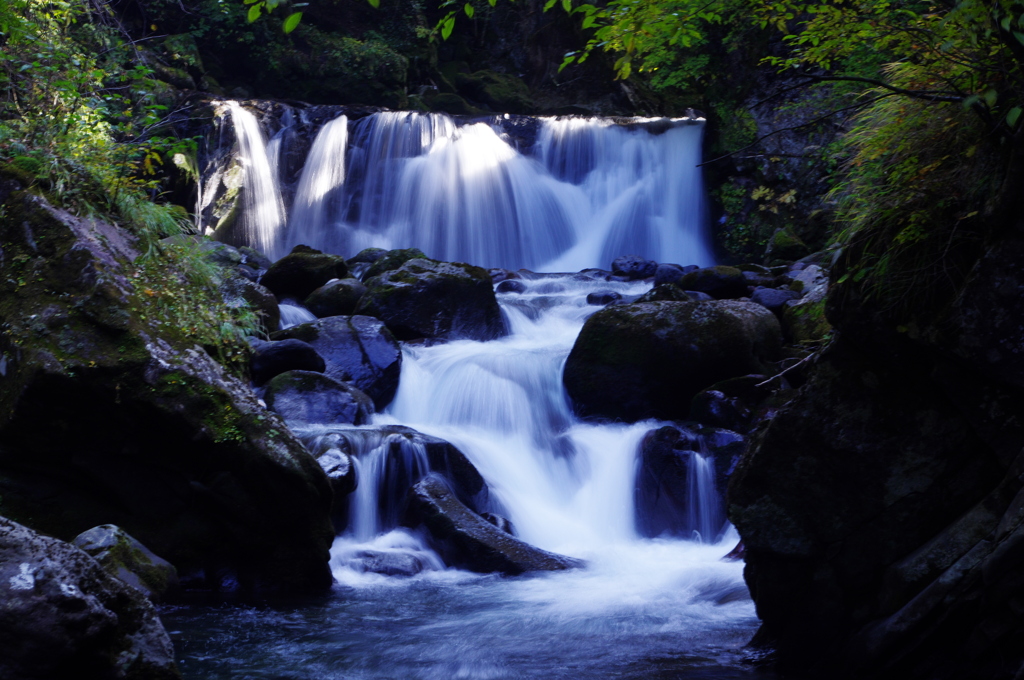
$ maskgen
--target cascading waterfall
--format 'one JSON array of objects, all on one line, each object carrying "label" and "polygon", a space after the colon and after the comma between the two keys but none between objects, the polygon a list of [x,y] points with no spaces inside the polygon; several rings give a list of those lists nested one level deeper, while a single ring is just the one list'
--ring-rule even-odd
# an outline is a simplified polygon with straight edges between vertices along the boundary
[{"label": "cascading waterfall", "polygon": [[232,100],[228,106],[238,142],[238,159],[243,168],[242,212],[241,217],[244,236],[251,246],[274,257],[279,255],[278,244],[281,228],[285,222],[283,205],[277,179],[277,162],[271,163],[265,139],[255,116]]},{"label": "cascading waterfall", "polygon": [[[278,219],[268,235],[261,231],[263,247],[276,257],[298,243],[348,255],[366,247],[403,248],[416,246],[435,259],[469,262],[484,267],[526,268],[547,271],[576,271],[590,267],[605,267],[618,255],[633,254],[660,261],[706,266],[713,262],[705,227],[706,216],[699,167],[703,125],[700,119],[635,119],[626,124],[599,118],[539,118],[536,139],[528,144],[505,133],[505,118],[460,122],[447,115],[384,111],[350,123],[344,115],[327,123],[319,132],[306,159],[287,224]],[[258,147],[258,139],[240,126],[254,123],[235,111],[245,111],[235,103],[232,110],[238,135]]]}]

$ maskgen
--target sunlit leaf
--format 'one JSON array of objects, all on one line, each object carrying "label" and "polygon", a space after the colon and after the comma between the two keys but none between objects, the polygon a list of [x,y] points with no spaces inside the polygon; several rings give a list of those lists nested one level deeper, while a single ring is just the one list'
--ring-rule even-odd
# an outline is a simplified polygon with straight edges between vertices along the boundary
[{"label": "sunlit leaf", "polygon": [[283,31],[287,34],[291,33],[300,23],[303,13],[301,12],[295,12],[287,17],[283,23]]},{"label": "sunlit leaf", "polygon": [[455,16],[450,16],[443,22],[441,33],[442,39],[447,40],[450,36],[454,28],[455,22]]},{"label": "sunlit leaf", "polygon": [[475,13],[474,7],[471,4],[467,3],[464,6],[464,11],[468,18],[473,18]]},{"label": "sunlit leaf", "polygon": [[263,3],[261,1],[260,3],[252,6],[248,11],[247,15],[247,19],[249,23],[253,23],[261,16]]}]

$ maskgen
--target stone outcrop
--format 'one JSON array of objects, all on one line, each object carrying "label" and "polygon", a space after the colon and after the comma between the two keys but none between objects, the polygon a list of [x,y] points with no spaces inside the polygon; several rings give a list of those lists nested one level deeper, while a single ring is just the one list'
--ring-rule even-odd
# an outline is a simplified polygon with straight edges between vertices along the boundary
[{"label": "stone outcrop", "polygon": [[58,540],[40,535],[23,526],[0,516],[0,676],[7,680],[30,680],[77,677],[101,680],[180,680],[170,639],[151,604],[142,593],[109,574],[95,560],[80,549]]},{"label": "stone outcrop", "polygon": [[162,289],[179,276],[172,268],[160,269],[151,281],[129,234],[106,223],[73,217],[7,181],[0,186],[0,200],[7,214],[0,224],[0,465],[0,493],[4,515],[67,541],[97,524],[116,524],[176,566],[183,579],[193,585],[275,591],[315,591],[331,585],[328,551],[333,535],[328,516],[332,496],[324,472],[279,418],[265,409],[245,382],[230,374],[202,348],[193,344],[186,329],[168,323]]}]

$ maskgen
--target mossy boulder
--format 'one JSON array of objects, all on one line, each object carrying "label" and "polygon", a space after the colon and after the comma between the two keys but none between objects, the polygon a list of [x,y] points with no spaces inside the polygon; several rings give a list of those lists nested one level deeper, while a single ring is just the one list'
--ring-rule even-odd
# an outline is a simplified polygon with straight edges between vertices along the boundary
[{"label": "mossy boulder", "polygon": [[271,265],[259,282],[279,297],[293,297],[299,300],[304,299],[314,291],[332,280],[345,278],[348,274],[348,268],[344,258],[328,254],[303,246],[296,246],[292,252]]},{"label": "mossy boulder", "polygon": [[425,259],[411,259],[396,270],[386,272],[367,281],[367,292],[360,301],[357,313],[380,318],[399,340],[430,339],[459,339],[490,340],[504,335],[506,331],[501,311],[498,305],[489,275],[485,269],[462,263],[448,263]]},{"label": "mossy boulder", "polygon": [[[271,591],[308,591],[328,588],[332,579],[327,563],[333,534],[328,515],[332,494],[322,470],[279,418],[265,409],[246,383],[229,373],[191,338],[188,321],[170,325],[156,302],[162,282],[186,278],[169,263],[155,271],[142,264],[130,235],[108,223],[78,218],[56,209],[37,196],[0,183],[0,199],[7,216],[0,224],[0,321],[5,331],[0,337],[0,494],[5,515],[67,541],[95,525],[111,523],[123,528],[174,565],[189,584]],[[216,290],[204,293],[216,304]]]},{"label": "mossy boulder", "polygon": [[367,289],[360,281],[354,278],[344,278],[330,282],[312,292],[304,301],[304,306],[315,315],[320,318],[331,316],[352,315],[360,299]]},{"label": "mossy boulder", "polygon": [[326,368],[325,361],[311,344],[296,339],[291,338],[261,343],[253,349],[249,370],[256,385],[262,385],[281,373],[294,370],[324,372]]},{"label": "mossy boulder", "polygon": [[782,309],[782,322],[785,335],[791,342],[800,344],[821,342],[832,333],[832,327],[825,315],[825,299],[797,301],[797,303],[785,305]]},{"label": "mossy boulder", "polygon": [[408,249],[399,249],[387,251],[383,254],[373,253],[374,258],[371,262],[371,266],[366,270],[363,276],[364,281],[370,278],[377,276],[385,272],[398,269],[408,261],[414,259],[426,259],[426,255],[420,250],[416,248],[410,248]]},{"label": "mossy boulder", "polygon": [[108,573],[145,594],[153,602],[159,601],[178,588],[178,578],[176,569],[170,563],[156,555],[142,544],[117,526],[108,524],[92,528],[74,538],[71,543],[94,558]]},{"label": "mossy boulder", "polygon": [[693,298],[675,284],[665,283],[656,286],[639,297],[635,302],[681,301],[691,301]]},{"label": "mossy boulder", "polygon": [[578,413],[583,416],[632,421],[648,418],[681,419],[686,417],[693,396],[710,385],[728,378],[768,370],[767,362],[777,358],[781,347],[781,333],[778,321],[772,313],[760,306],[746,301],[725,300],[704,302],[677,302],[669,301],[612,305],[596,313],[587,320],[566,362],[563,381]]},{"label": "mossy boulder", "polygon": [[[460,73],[454,74],[454,84],[460,95],[485,106],[493,111],[522,114],[535,113],[536,107],[530,96],[530,90],[521,79],[513,75],[486,70],[481,70],[470,74]],[[438,96],[431,103],[437,107]]]},{"label": "mossy boulder", "polygon": [[792,262],[805,257],[810,254],[810,250],[804,242],[788,228],[782,228],[775,231],[768,243],[765,259],[769,264],[784,262]]},{"label": "mossy boulder", "polygon": [[4,517],[0,517],[0,586],[4,595],[0,609],[0,676],[7,680],[33,680],[41,678],[102,678],[114,680],[180,680],[172,644],[152,605],[143,594],[111,575],[95,560],[80,549],[56,539],[44,536]]},{"label": "mossy boulder", "polygon": [[267,384],[264,397],[268,407],[289,421],[320,424],[350,424],[361,425],[367,422],[374,413],[373,402],[369,397],[356,388],[328,377],[319,372],[295,370],[283,373],[275,377]]},{"label": "mossy boulder", "polygon": [[706,293],[717,299],[731,299],[746,296],[748,292],[748,285],[744,277],[743,272],[736,268],[720,265],[692,271],[684,275],[676,284],[685,291],[696,291]]},{"label": "mossy boulder", "polygon": [[372,317],[355,315],[351,316],[334,316],[295,326],[272,334],[272,340],[296,339],[310,344],[326,362],[325,375],[339,381],[349,383],[371,397],[379,411],[383,409],[393,398],[397,390],[401,365],[401,350],[394,336],[381,320]]}]

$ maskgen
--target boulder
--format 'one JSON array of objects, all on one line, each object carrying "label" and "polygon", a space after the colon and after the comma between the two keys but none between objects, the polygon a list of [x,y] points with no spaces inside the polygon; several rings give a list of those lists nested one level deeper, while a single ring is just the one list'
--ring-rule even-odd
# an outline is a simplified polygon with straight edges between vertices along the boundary
[{"label": "boulder", "polygon": [[143,594],[107,573],[95,560],[74,546],[36,533],[23,526],[0,516],[0,651],[0,676],[7,680],[34,680],[42,678],[87,678],[137,680],[180,680],[172,644],[152,605]]},{"label": "boulder", "polygon": [[496,285],[504,281],[512,279],[518,279],[522,277],[519,274],[511,270],[500,268],[491,268],[487,270],[491,278],[492,284]]},{"label": "boulder", "polygon": [[716,299],[707,293],[700,291],[688,290],[683,291],[693,300],[698,302],[709,301]]},{"label": "boulder", "polygon": [[258,272],[265,272],[272,265],[272,261],[264,254],[251,247],[246,246],[242,246],[237,249],[243,260],[243,264],[248,266]]},{"label": "boulder", "polygon": [[324,372],[326,363],[313,346],[298,339],[291,338],[287,339],[260,343],[253,351],[250,364],[250,371],[255,385],[262,385],[275,376],[285,372],[295,370]]},{"label": "boulder", "polygon": [[[76,217],[52,207],[41,198],[0,184],[0,200],[8,217],[0,222],[0,323],[6,332],[0,336],[0,494],[6,516],[66,541],[100,524],[116,524],[175,566],[183,581],[195,586],[286,592],[318,591],[330,587],[329,550],[333,536],[329,515],[331,491],[322,469],[278,417],[265,409],[247,384],[221,366],[188,335],[185,325],[170,324],[155,292],[166,282],[188,280],[170,260],[150,259],[141,267],[132,237],[110,224]],[[217,290],[202,290],[203,299],[218,300]],[[227,338],[221,348],[233,349]]]},{"label": "boulder", "polygon": [[772,396],[772,384],[765,385],[767,377],[763,375],[749,375],[722,381],[695,395],[691,403],[689,419],[708,426],[719,427],[739,432],[747,432],[756,422],[755,418],[760,414],[760,406]]},{"label": "boulder", "polygon": [[343,257],[328,254],[303,246],[297,246],[292,252],[271,265],[259,282],[279,297],[293,297],[300,300],[310,295],[313,291],[334,279],[345,278],[348,274],[348,267]]},{"label": "boulder", "polygon": [[482,268],[460,263],[447,263],[424,259],[411,259],[396,270],[388,271],[367,281],[368,290],[359,303],[357,313],[380,318],[399,340],[411,340],[423,338],[455,340],[459,339],[488,340],[502,336],[506,332],[502,315],[496,299],[489,275]]},{"label": "boulder", "polygon": [[178,588],[177,570],[170,563],[154,554],[146,547],[117,526],[108,524],[92,528],[80,534],[71,543],[90,555],[109,573],[129,585],[144,593],[152,601],[157,602]]},{"label": "boulder", "polygon": [[363,281],[387,272],[398,269],[411,259],[426,259],[426,255],[418,249],[414,248],[407,249],[399,249],[387,251],[384,255],[376,258],[368,269],[364,272]]},{"label": "boulder", "polygon": [[366,291],[366,287],[358,280],[354,278],[344,278],[330,282],[312,292],[304,301],[304,306],[318,318],[333,316],[352,315],[361,297]]},{"label": "boulder", "polygon": [[526,286],[523,281],[516,279],[507,279],[497,284],[495,289],[497,293],[522,293],[526,291]]},{"label": "boulder", "polygon": [[375,550],[363,550],[356,553],[349,561],[349,565],[354,567],[363,572],[375,573],[389,576],[410,577],[425,571],[434,570],[434,565],[429,557],[425,554],[412,551],[389,550],[385,551]]},{"label": "boulder", "polygon": [[637,298],[636,302],[680,301],[690,301],[693,299],[687,293],[677,286],[673,284],[661,284],[656,286],[646,293]]},{"label": "boulder", "polygon": [[676,283],[687,273],[681,265],[664,263],[658,265],[655,271],[655,285],[668,284],[672,284]]},{"label": "boulder", "polygon": [[354,256],[346,261],[350,267],[356,264],[372,264],[384,257],[390,252],[388,249],[372,247],[361,250]]},{"label": "boulder", "polygon": [[296,421],[304,423],[330,424],[345,423],[359,425],[366,423],[374,412],[372,399],[358,389],[317,372],[294,370],[276,376],[267,384],[264,397],[267,407],[288,421]]},{"label": "boulder", "polygon": [[221,293],[226,305],[235,308],[246,306],[250,307],[257,315],[261,326],[267,333],[275,331],[278,327],[280,322],[280,311],[278,301],[274,295],[268,289],[249,278],[241,271],[243,266],[222,271]]},{"label": "boulder", "polygon": [[442,477],[431,475],[418,482],[410,491],[404,523],[411,528],[425,526],[430,533],[432,544],[448,565],[483,573],[498,572],[512,575],[532,571],[549,571],[569,569],[584,566],[581,561],[541,550],[519,540],[492,524],[460,502]]},{"label": "boulder", "polygon": [[686,417],[694,394],[721,380],[766,370],[765,362],[777,358],[781,345],[781,333],[777,319],[771,312],[750,302],[728,300],[705,302],[653,302],[610,306],[596,313],[587,320],[566,362],[563,381],[578,413],[585,416],[633,421],[646,418],[681,419]]},{"label": "boulder", "polygon": [[596,291],[588,294],[586,300],[588,304],[597,305],[605,305],[622,299],[622,295],[613,291]]},{"label": "boulder", "polygon": [[781,314],[784,306],[787,302],[799,299],[802,295],[794,290],[759,287],[750,296],[751,301],[761,305],[773,312]]},{"label": "boulder", "polygon": [[616,258],[612,263],[612,271],[613,275],[623,277],[627,280],[645,279],[655,275],[658,265],[656,262],[645,259],[637,255],[627,255]]},{"label": "boulder", "polygon": [[298,339],[310,344],[324,359],[326,364],[325,373],[328,377],[351,384],[372,398],[377,410],[382,410],[392,399],[397,391],[401,364],[401,350],[390,330],[378,319],[359,315],[330,317],[292,327],[272,334],[272,340]]},{"label": "boulder", "polygon": [[731,267],[719,265],[696,270],[685,275],[676,283],[679,287],[687,291],[699,291],[710,295],[716,299],[732,299],[746,296],[749,288],[741,270]]}]

